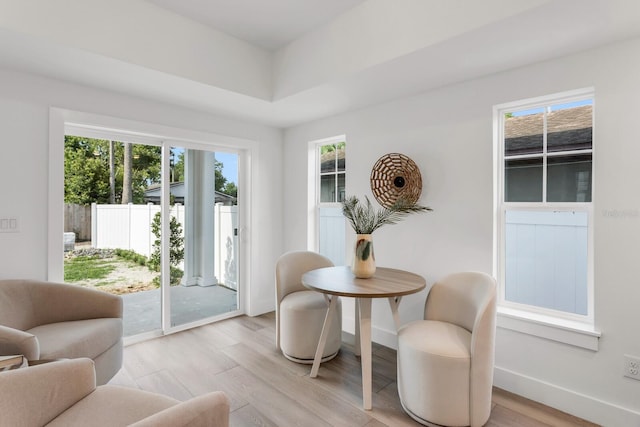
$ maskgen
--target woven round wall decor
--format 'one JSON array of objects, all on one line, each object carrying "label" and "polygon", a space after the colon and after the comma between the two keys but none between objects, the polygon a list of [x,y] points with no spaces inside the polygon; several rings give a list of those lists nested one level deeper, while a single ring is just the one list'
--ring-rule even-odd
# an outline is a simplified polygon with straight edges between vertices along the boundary
[{"label": "woven round wall decor", "polygon": [[398,153],[389,153],[379,158],[372,168],[370,180],[372,192],[377,201],[384,207],[391,207],[400,197],[410,203],[416,203],[420,197],[422,190],[422,181],[420,171],[415,162],[405,155]]}]

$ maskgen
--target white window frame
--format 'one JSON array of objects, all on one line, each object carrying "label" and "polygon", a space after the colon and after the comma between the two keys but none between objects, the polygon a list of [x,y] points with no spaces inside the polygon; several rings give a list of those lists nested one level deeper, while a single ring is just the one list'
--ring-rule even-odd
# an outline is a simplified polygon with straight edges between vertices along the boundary
[{"label": "white window frame", "polygon": [[[324,207],[337,208],[341,207],[341,202],[321,202],[321,181],[320,158],[320,146],[335,144],[342,142],[346,142],[346,136],[344,134],[312,141],[308,143],[309,151],[309,169],[310,173],[309,186],[309,210],[311,215],[310,222],[308,229],[308,249],[314,251],[319,251],[319,216],[320,208]],[[337,170],[336,173],[336,186],[337,184]],[[346,173],[346,165],[345,167],[345,175]]]},{"label": "white window frame", "polygon": [[[595,140],[591,150],[570,151],[548,154],[546,150],[546,120],[542,154],[543,166],[543,202],[505,202],[505,142],[504,127],[505,113],[513,112],[590,99],[595,113],[595,93],[593,87],[502,104],[494,106],[494,204],[495,208],[494,223],[494,274],[499,283],[498,300],[498,326],[597,351],[600,333],[595,330],[594,302],[594,256],[593,233],[594,214],[593,204],[595,188]],[[519,303],[506,300],[505,273],[505,219],[507,210],[542,211],[562,211],[585,212],[588,218],[587,259],[587,314],[583,315]],[[591,189],[591,202],[546,202],[546,170],[548,156],[574,154],[592,154]],[[525,155],[518,158],[541,157]],[[596,126],[592,115],[592,130]]]},{"label": "white window frame", "polygon": [[[343,136],[339,136],[317,141],[315,141],[315,154],[316,184],[315,188],[316,198],[316,205],[319,207],[340,207],[341,203],[338,201],[339,197],[338,191],[338,175],[342,174],[346,174],[346,164],[345,167],[345,171],[339,171],[336,163],[336,170],[332,172],[322,174],[320,162],[321,158],[320,152],[320,148],[327,145],[332,145],[344,142],[346,143],[346,138]],[[335,177],[336,201],[332,202],[321,202],[321,178],[323,175],[327,176],[332,175]]]}]

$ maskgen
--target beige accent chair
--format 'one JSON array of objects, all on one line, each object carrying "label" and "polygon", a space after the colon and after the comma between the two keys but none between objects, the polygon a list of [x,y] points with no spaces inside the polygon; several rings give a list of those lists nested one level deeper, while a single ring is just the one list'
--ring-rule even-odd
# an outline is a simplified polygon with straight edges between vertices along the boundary
[{"label": "beige accent chair", "polygon": [[29,280],[0,280],[0,355],[21,354],[31,360],[87,357],[95,361],[97,381],[98,385],[107,383],[118,371],[122,365],[123,303],[121,297],[103,292],[78,286]]},{"label": "beige accent chair", "polygon": [[[305,288],[301,281],[302,275],[307,272],[318,268],[333,267],[331,260],[317,253],[308,251],[296,251],[283,254],[276,263],[276,345],[287,359],[300,363],[312,364],[322,330],[329,304],[324,294]],[[338,300],[335,316],[332,320],[323,355],[322,362],[330,360],[337,355],[341,345],[342,317],[341,301]]]},{"label": "beige accent chair", "polygon": [[483,426],[490,418],[493,377],[496,312],[496,282],[490,275],[477,272],[464,272],[450,275],[432,286],[428,294],[425,306],[424,320],[414,321],[400,328],[398,335],[397,369],[398,391],[403,408],[414,420],[427,425],[435,424],[445,426]]},{"label": "beige accent chair", "polygon": [[72,427],[77,426],[99,427],[103,426],[166,427],[182,426],[203,427],[227,427],[229,423],[229,401],[223,392],[213,392],[182,402],[165,396],[136,389],[110,385],[97,386],[93,360],[85,358],[47,363],[0,373],[0,427],[17,426],[33,427],[48,426]]}]

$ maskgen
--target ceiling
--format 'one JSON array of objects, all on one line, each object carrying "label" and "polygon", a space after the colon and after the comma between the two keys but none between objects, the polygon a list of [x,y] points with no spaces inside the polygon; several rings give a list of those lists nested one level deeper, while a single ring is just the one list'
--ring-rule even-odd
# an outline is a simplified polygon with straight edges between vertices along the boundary
[{"label": "ceiling", "polygon": [[0,0],[0,68],[27,72],[228,117],[283,128],[483,76],[589,49],[640,35],[640,2],[625,0],[411,0],[111,0],[68,0],[63,3],[44,0]]},{"label": "ceiling", "polygon": [[149,2],[180,15],[224,32],[252,44],[271,50],[280,48],[325,23],[365,0],[202,0],[149,0]]}]

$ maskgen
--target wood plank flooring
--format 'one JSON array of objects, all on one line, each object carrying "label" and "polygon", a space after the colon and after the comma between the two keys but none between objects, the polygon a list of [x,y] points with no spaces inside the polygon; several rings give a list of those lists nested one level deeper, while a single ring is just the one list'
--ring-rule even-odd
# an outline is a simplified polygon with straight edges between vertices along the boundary
[{"label": "wood plank flooring", "polygon": [[[310,366],[287,361],[275,347],[275,318],[273,312],[262,316],[252,318],[242,316],[125,347],[123,368],[109,383],[161,393],[182,401],[213,390],[223,390],[231,400],[230,424],[234,427],[267,426],[345,426],[390,427],[419,426],[402,409],[397,395],[395,350],[373,344],[373,409],[367,412],[362,409],[360,358],[355,356],[351,345],[344,343],[339,354],[334,360],[321,365],[318,378],[309,378]],[[527,427],[550,426],[591,426],[595,425],[500,389],[494,388],[492,414],[487,426],[495,427],[518,426]]]}]

